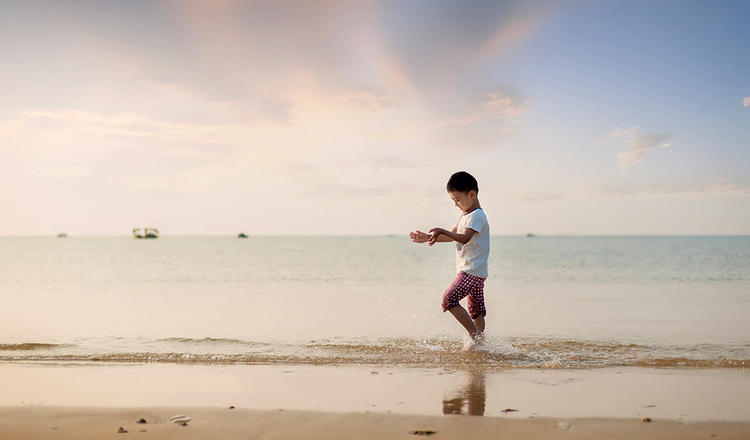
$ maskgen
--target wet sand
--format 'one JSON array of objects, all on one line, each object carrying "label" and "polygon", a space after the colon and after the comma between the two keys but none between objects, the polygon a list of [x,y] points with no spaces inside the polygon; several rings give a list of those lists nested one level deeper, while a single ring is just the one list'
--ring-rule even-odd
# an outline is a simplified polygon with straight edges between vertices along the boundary
[{"label": "wet sand", "polygon": [[[329,367],[301,365],[57,364],[32,363],[0,363],[0,439],[67,439],[148,437],[153,438],[207,439],[212,438],[338,439],[415,438],[433,431],[437,433],[425,437],[449,439],[482,438],[568,439],[621,438],[691,439],[696,438],[750,438],[750,376],[743,369],[710,370],[644,369],[455,371],[436,369],[415,369],[379,366]],[[167,419],[182,414],[193,418],[186,426],[176,426]],[[148,424],[134,423],[143,417]],[[128,433],[118,433],[120,426]]]},{"label": "wet sand", "polygon": [[[345,413],[279,410],[259,410],[203,408],[156,408],[134,409],[41,407],[0,407],[0,438],[5,440],[18,439],[32,440],[51,439],[65,440],[149,438],[188,440],[192,439],[243,438],[266,439],[324,439],[328,440],[422,438],[452,439],[489,438],[520,439],[680,439],[746,439],[750,434],[750,423],[709,422],[687,423],[657,420],[650,422],[628,419],[518,419],[495,417],[404,415],[377,413]],[[183,426],[170,423],[168,419],[175,414],[187,414],[192,420]],[[142,419],[147,423],[136,423]]]},{"label": "wet sand", "polygon": [[710,421],[750,422],[750,373],[742,369],[698,370],[629,368],[582,370],[554,369],[524,369],[492,371],[402,368],[383,366],[235,365],[135,364],[90,364],[0,363],[0,407],[19,406],[109,407],[114,408],[163,407],[227,407],[335,412],[375,412],[429,415],[457,413],[514,418],[544,417],[561,418],[650,418],[685,422]]}]

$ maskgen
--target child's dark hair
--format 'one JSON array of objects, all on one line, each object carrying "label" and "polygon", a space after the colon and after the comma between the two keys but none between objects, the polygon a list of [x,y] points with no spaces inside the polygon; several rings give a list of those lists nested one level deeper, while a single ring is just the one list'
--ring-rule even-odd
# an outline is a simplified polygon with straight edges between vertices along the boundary
[{"label": "child's dark hair", "polygon": [[470,174],[464,171],[460,171],[453,174],[450,178],[447,184],[447,192],[461,192],[466,193],[473,191],[478,194],[479,190],[477,180]]}]

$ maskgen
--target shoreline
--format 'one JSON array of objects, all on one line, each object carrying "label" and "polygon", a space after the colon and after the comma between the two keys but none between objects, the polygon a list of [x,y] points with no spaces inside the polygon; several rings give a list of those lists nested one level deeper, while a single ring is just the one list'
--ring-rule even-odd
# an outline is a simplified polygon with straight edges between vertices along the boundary
[{"label": "shoreline", "polygon": [[[81,408],[28,406],[24,407],[0,407],[0,440],[81,439],[126,439],[130,437],[191,440],[226,438],[320,439],[332,440],[357,439],[365,440],[429,437],[444,439],[489,438],[520,439],[622,439],[637,438],[667,440],[682,440],[714,438],[727,439],[746,439],[750,434],[750,422],[684,422],[655,420],[648,422],[630,419],[594,418],[568,419],[536,418],[520,419],[498,417],[448,416],[429,416],[375,413],[342,413],[288,410],[253,410],[238,408],[193,408],[169,407],[147,408]],[[171,423],[168,418],[178,414],[188,416],[191,420],[184,426]],[[147,423],[136,423],[142,419]]]}]

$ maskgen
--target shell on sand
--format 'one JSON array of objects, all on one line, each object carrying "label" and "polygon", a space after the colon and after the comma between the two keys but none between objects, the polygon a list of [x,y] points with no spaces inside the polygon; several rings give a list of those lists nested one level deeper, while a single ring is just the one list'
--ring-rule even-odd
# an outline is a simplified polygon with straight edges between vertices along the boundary
[{"label": "shell on sand", "polygon": [[176,415],[174,416],[169,418],[169,421],[176,424],[181,425],[183,426],[188,424],[187,423],[192,420],[189,416],[181,415]]}]

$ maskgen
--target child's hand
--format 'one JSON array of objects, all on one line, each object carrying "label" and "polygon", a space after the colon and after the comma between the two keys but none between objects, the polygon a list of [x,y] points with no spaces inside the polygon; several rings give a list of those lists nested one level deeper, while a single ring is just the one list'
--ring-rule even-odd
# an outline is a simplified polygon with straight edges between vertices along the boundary
[{"label": "child's hand", "polygon": [[446,230],[442,228],[434,228],[429,231],[429,237],[428,242],[430,247],[436,243],[439,236],[440,235],[446,232]]},{"label": "child's hand", "polygon": [[424,243],[428,241],[431,237],[430,234],[425,233],[417,230],[416,232],[413,232],[409,234],[413,242],[418,243]]}]

